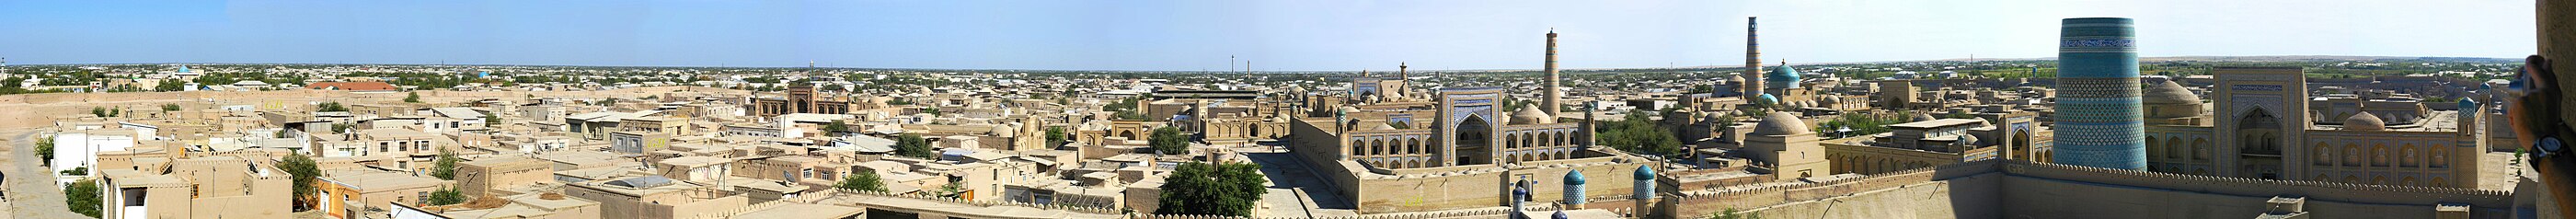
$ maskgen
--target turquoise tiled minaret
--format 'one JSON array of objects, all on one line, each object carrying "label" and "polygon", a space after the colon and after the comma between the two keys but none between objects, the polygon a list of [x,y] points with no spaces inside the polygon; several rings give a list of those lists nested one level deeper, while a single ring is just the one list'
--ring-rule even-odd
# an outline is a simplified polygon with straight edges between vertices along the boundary
[{"label": "turquoise tiled minaret", "polygon": [[2117,169],[2143,170],[2145,166],[2144,136],[2137,54],[2135,48],[2132,20],[2127,18],[2070,18],[2062,21],[2059,62],[2058,96],[2056,106],[2056,137],[2053,162],[2062,164]]}]

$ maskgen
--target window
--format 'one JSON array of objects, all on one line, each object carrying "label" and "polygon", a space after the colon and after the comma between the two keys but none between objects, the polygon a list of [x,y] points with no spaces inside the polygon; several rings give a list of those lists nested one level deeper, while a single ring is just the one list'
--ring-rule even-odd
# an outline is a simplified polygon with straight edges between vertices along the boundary
[{"label": "window", "polygon": [[2446,167],[2448,162],[2445,150],[2437,146],[2433,148],[2429,149],[2431,167]]}]

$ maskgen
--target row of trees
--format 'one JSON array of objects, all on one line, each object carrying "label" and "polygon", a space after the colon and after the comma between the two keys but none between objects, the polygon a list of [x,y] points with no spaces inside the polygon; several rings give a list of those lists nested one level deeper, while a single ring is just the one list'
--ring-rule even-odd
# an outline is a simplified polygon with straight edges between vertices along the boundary
[{"label": "row of trees", "polygon": [[1658,126],[1649,115],[1652,111],[1636,110],[1628,113],[1622,120],[1605,122],[1598,124],[1601,128],[1597,137],[1601,145],[1608,145],[1616,149],[1635,154],[1646,154],[1671,156],[1680,154],[1681,143],[1677,136],[1669,130]]}]

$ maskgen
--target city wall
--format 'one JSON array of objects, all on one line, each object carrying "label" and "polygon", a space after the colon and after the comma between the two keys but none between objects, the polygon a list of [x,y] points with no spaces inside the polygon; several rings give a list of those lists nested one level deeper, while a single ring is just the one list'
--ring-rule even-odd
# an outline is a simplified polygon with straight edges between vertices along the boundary
[{"label": "city wall", "polygon": [[2009,160],[1989,160],[1948,165],[1835,181],[1664,198],[1652,211],[1664,216],[1705,217],[1731,208],[1769,218],[2218,218],[2251,217],[2268,210],[2265,201],[2275,196],[2306,197],[2305,208],[2313,218],[2433,218],[2436,204],[2469,205],[2472,218],[2507,218],[2515,209],[2511,192],[2462,188],[2381,186],[2325,182],[2271,180],[2186,175],[2080,167]]}]

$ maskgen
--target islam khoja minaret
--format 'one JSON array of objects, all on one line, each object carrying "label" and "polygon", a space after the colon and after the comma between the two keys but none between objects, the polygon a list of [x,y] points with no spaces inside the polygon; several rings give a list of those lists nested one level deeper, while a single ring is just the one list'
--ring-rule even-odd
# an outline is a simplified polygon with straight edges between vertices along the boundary
[{"label": "islam khoja minaret", "polygon": [[2055,163],[2114,169],[2144,170],[2146,163],[2138,56],[2135,49],[2132,20],[2127,18],[2069,18],[2062,21],[2059,61],[2058,96],[2056,106]]}]

